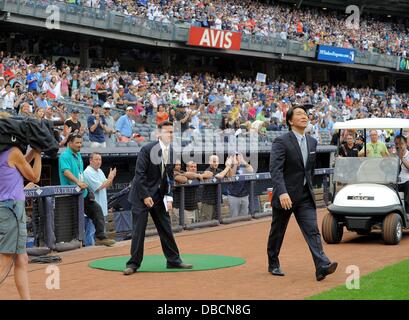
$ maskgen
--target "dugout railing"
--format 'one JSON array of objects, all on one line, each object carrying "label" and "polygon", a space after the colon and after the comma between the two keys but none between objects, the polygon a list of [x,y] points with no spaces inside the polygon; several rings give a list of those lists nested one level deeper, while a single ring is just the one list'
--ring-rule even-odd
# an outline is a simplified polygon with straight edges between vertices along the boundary
[{"label": "dugout railing", "polygon": [[[268,206],[273,192],[270,173],[264,172],[265,173],[243,174],[218,180],[214,178],[202,181],[196,180],[190,180],[184,184],[176,184],[174,187],[174,208],[175,206],[175,193],[179,195],[179,201],[176,211],[178,211],[176,216],[178,225],[186,229],[190,229],[213,226],[220,224],[226,224],[234,222],[255,219],[272,215],[271,207]],[[186,219],[186,213],[192,210],[185,210],[187,202],[192,202],[192,199],[187,199],[192,194],[191,190],[195,188],[197,193],[201,187],[201,196],[195,196],[193,200],[201,201],[203,208],[203,196],[206,192],[208,186],[216,186],[216,197],[214,205],[215,209],[215,214],[213,218],[209,220],[202,220],[200,212],[202,208],[194,207],[197,211],[196,221],[192,223]],[[228,213],[229,206],[224,203],[229,201],[228,190],[228,185],[236,183],[246,183],[248,188],[248,215],[238,215],[233,217]],[[317,202],[318,206],[324,207],[329,204],[331,196],[330,189],[330,179],[333,172],[333,168],[320,168],[315,170],[315,176],[321,176],[319,184],[315,190],[322,190],[319,193],[320,198]],[[264,200],[260,200],[260,196],[264,196]]]}]

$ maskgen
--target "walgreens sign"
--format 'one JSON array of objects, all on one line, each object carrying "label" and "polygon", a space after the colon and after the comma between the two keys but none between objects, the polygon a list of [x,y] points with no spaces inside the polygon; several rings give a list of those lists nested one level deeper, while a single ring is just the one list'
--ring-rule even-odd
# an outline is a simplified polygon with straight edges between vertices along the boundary
[{"label": "walgreens sign", "polygon": [[189,31],[188,45],[207,47],[220,49],[233,50],[240,50],[241,38],[241,33],[234,32],[222,30],[212,29],[192,26]]}]

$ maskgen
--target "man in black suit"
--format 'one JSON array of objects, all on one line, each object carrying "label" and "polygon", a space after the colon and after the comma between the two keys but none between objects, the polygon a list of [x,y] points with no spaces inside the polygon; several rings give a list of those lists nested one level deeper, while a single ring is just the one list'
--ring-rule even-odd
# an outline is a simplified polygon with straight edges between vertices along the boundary
[{"label": "man in black suit", "polygon": [[270,171],[273,184],[273,197],[272,201],[273,215],[267,250],[269,267],[268,271],[277,276],[285,276],[281,269],[278,256],[282,245],[285,233],[291,214],[294,213],[298,224],[308,245],[312,255],[316,270],[316,278],[319,282],[337,269],[337,262],[331,263],[323,251],[320,234],[317,223],[316,205],[312,183],[312,179],[315,165],[317,140],[304,133],[308,123],[307,114],[303,106],[295,106],[288,111],[286,118],[287,124],[291,131],[275,139],[273,143],[270,158]]},{"label": "man in black suit", "polygon": [[128,199],[132,206],[133,230],[132,234],[131,257],[127,263],[124,271],[124,275],[129,275],[135,273],[140,266],[143,259],[144,241],[149,211],[157,229],[164,254],[167,260],[167,268],[174,268],[191,269],[192,265],[182,263],[179,253],[178,248],[173,235],[171,225],[171,220],[168,212],[171,212],[173,199],[171,189],[173,181],[172,149],[171,144],[173,137],[173,124],[170,122],[164,122],[157,127],[160,131],[159,136],[159,141],[150,143],[142,147],[138,155],[136,164],[135,173]]}]

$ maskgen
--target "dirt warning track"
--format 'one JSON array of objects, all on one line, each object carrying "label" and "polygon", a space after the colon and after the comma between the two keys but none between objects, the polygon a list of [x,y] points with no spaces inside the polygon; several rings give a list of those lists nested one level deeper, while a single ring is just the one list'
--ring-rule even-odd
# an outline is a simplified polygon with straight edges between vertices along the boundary
[{"label": "dirt warning track", "polygon": [[[339,263],[338,271],[321,282],[315,281],[315,271],[311,255],[293,216],[290,221],[280,256],[281,265],[286,277],[275,277],[267,272],[267,257],[266,248],[271,219],[269,218],[199,230],[185,231],[175,235],[181,253],[230,255],[246,259],[246,263],[238,267],[206,271],[175,273],[137,273],[131,276],[124,276],[119,272],[106,271],[88,268],[88,263],[94,260],[107,257],[129,255],[130,241],[121,242],[110,248],[102,247],[89,247],[59,254],[63,260],[58,266],[60,271],[60,290],[47,290],[46,285],[47,273],[45,264],[29,264],[29,280],[32,299],[35,299],[200,299],[301,299],[345,283],[347,277],[346,268],[351,264],[359,267],[361,276],[408,257],[409,247],[409,234],[405,233],[399,246],[385,246],[379,234],[368,236],[359,236],[351,232],[344,232],[343,242],[335,246],[324,244],[324,250],[330,259]],[[18,295],[14,285],[14,279],[11,274],[0,288],[0,299],[17,299]],[[145,246],[145,254],[161,254],[159,237],[146,239]],[[319,212],[319,227],[326,211],[322,208]]]}]

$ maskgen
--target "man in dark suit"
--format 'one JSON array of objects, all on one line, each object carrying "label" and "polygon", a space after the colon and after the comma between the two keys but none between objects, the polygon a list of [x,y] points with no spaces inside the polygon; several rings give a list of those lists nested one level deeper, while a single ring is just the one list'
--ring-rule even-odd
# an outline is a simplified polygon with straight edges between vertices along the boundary
[{"label": "man in dark suit", "polygon": [[287,124],[291,131],[275,139],[273,143],[270,158],[270,171],[273,184],[273,197],[272,201],[273,215],[267,250],[269,267],[268,271],[277,276],[285,276],[281,269],[278,256],[282,245],[285,233],[291,214],[293,213],[308,245],[312,255],[316,270],[316,278],[319,282],[337,269],[337,262],[331,263],[323,251],[320,234],[317,223],[316,205],[312,183],[312,179],[315,165],[317,140],[304,133],[308,123],[307,114],[303,106],[295,106],[288,111],[286,118]]},{"label": "man in dark suit", "polygon": [[133,229],[132,233],[131,258],[127,263],[124,272],[125,276],[135,273],[140,266],[143,259],[144,241],[149,211],[157,229],[160,238],[163,251],[167,261],[167,268],[174,268],[191,269],[192,265],[182,263],[177,246],[172,232],[170,216],[168,212],[171,212],[173,199],[171,189],[173,181],[172,151],[171,144],[173,137],[173,124],[170,122],[164,122],[158,126],[160,131],[159,136],[159,141],[153,142],[143,146],[138,154],[134,177],[128,199],[132,206]]}]

